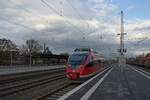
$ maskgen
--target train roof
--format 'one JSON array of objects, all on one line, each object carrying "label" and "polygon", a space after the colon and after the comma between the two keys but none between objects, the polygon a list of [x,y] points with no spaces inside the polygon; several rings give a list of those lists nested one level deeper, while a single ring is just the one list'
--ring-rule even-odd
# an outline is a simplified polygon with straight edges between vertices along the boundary
[{"label": "train roof", "polygon": [[90,48],[77,48],[73,51],[76,52],[92,52],[94,50]]},{"label": "train roof", "polygon": [[75,49],[73,54],[89,54],[87,53],[92,52],[96,55],[99,55],[103,57],[103,54],[99,52],[95,51],[91,48],[77,48]]},{"label": "train roof", "polygon": [[92,52],[96,54],[103,55],[101,53],[96,51],[91,48],[77,48],[74,50],[74,54],[76,52],[81,53],[85,53]]},{"label": "train roof", "polygon": [[88,54],[88,52],[76,52],[72,53],[72,55],[77,54]]}]

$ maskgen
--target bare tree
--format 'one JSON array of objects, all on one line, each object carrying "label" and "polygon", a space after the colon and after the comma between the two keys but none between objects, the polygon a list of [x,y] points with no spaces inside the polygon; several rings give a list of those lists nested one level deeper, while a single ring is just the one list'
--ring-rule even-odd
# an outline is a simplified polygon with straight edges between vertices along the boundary
[{"label": "bare tree", "polygon": [[27,40],[26,43],[25,47],[27,48],[30,53],[40,53],[42,49],[42,47],[37,40]]},{"label": "bare tree", "polygon": [[6,39],[0,39],[0,51],[12,51],[10,50],[18,51],[17,45],[10,40]]}]

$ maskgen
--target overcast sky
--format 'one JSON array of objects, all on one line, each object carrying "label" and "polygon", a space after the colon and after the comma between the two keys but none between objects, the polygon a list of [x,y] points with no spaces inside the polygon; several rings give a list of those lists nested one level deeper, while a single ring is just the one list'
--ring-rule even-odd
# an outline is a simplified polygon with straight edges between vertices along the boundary
[{"label": "overcast sky", "polygon": [[[149,11],[150,7],[150,0],[41,0],[0,0],[0,38],[6,38],[11,40],[18,45],[24,44],[25,40],[29,39],[33,39],[38,40],[41,44],[46,43],[49,47],[51,51],[55,53],[68,52],[73,52],[74,48],[81,47],[90,47],[98,51],[103,53],[107,56],[115,56],[117,52],[119,45],[119,38],[117,35],[120,31],[120,11],[123,10],[124,12],[125,31],[127,34],[125,37],[125,46],[127,49],[129,55],[136,55],[145,52],[145,53],[150,51],[150,15]],[[145,40],[142,39],[145,38]]]}]

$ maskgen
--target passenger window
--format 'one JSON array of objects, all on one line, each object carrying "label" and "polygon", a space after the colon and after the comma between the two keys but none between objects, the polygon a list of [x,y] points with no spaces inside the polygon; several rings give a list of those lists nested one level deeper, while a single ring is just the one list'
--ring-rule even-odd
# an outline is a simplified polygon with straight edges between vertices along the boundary
[{"label": "passenger window", "polygon": [[98,63],[101,63],[103,61],[99,60],[98,59]]},{"label": "passenger window", "polygon": [[86,67],[90,67],[94,66],[94,62],[91,62],[87,64]]}]

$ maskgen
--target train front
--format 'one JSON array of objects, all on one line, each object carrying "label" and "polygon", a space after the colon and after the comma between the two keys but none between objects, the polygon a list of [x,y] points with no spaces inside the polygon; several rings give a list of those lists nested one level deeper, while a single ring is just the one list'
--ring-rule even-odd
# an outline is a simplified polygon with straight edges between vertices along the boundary
[{"label": "train front", "polygon": [[67,75],[67,79],[68,78],[72,80],[75,80],[79,78],[80,76],[80,75],[84,69],[85,64],[86,60],[86,59],[88,55],[87,53],[75,53],[73,54],[69,57],[66,70]]}]

